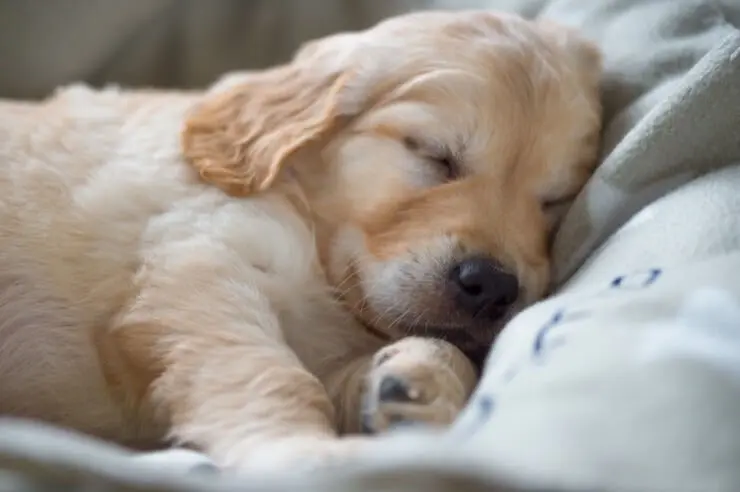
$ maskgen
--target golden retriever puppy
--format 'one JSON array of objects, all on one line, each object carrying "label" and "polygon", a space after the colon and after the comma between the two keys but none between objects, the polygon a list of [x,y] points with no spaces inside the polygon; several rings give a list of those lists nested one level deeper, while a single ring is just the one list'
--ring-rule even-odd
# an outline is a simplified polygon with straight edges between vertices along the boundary
[{"label": "golden retriever puppy", "polygon": [[473,361],[486,352],[499,329],[513,314],[545,293],[548,282],[548,237],[559,206],[574,197],[593,169],[600,127],[599,54],[593,46],[565,28],[487,12],[420,12],[393,18],[363,32],[340,34],[306,44],[289,64],[227,77],[203,94],[67,87],[41,103],[0,102],[0,413],[44,420],[138,447],[174,442],[201,449],[221,465],[241,468],[317,464],[349,456],[366,447],[371,438],[353,434],[379,432],[404,420],[444,426],[457,415],[476,382]]}]

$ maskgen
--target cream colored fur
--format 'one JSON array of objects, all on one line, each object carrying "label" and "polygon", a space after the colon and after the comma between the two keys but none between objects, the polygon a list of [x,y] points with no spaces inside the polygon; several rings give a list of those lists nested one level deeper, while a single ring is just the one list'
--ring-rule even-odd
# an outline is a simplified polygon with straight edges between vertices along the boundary
[{"label": "cream colored fur", "polygon": [[[0,413],[45,420],[138,447],[160,446],[165,437],[204,450],[221,465],[248,468],[319,464],[352,455],[370,443],[367,437],[337,435],[359,432],[361,409],[376,432],[387,428],[398,418],[443,425],[455,417],[475,384],[475,368],[459,350],[445,341],[404,335],[424,335],[424,327],[436,323],[458,331],[474,327],[433,310],[445,302],[434,283],[439,267],[470,251],[494,255],[518,274],[523,292],[517,309],[541,296],[547,286],[548,204],[572,197],[592,170],[599,127],[598,54],[589,44],[565,29],[482,12],[410,14],[365,32],[338,35],[307,45],[290,64],[267,71],[233,75],[203,94],[66,87],[40,103],[0,101]],[[451,181],[440,176],[439,163],[426,152],[466,142],[463,175]],[[410,401],[388,402],[379,397],[379,386],[389,374],[405,383]],[[432,149],[409,147],[406,132],[432,141]],[[480,332],[482,343],[490,343],[498,325]]]}]

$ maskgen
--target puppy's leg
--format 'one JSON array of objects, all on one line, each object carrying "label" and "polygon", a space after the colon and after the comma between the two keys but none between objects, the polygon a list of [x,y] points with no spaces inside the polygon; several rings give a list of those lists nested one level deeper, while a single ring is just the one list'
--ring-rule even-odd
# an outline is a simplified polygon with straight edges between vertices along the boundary
[{"label": "puppy's leg", "polygon": [[383,348],[374,355],[358,359],[340,372],[327,386],[334,399],[339,415],[342,430],[349,433],[360,432],[375,433],[390,429],[394,426],[412,423],[420,423],[439,426],[450,424],[462,409],[477,383],[477,371],[468,358],[454,346],[444,341],[430,338],[408,337]]},{"label": "puppy's leg", "polygon": [[359,434],[362,430],[362,421],[361,417],[362,399],[367,387],[368,376],[373,365],[373,354],[362,356],[353,360],[339,370],[330,375],[324,382],[327,391],[334,405],[339,431],[344,434]]},{"label": "puppy's leg", "polygon": [[458,349],[449,343],[438,339],[415,337],[408,337],[382,349],[375,355],[368,373],[362,401],[361,415],[362,431],[368,433],[376,433],[401,425],[418,423],[436,426],[446,426],[455,419],[466,403],[477,382],[477,371],[471,361]]},{"label": "puppy's leg", "polygon": [[138,410],[149,409],[176,442],[194,446],[205,452],[220,466],[246,468],[314,466],[350,455],[361,442],[338,439],[335,431],[333,406],[322,384],[308,372],[282,339],[279,323],[266,298],[247,280],[254,280],[260,272],[242,271],[239,262],[202,258],[202,250],[195,249],[193,257],[181,252],[144,269],[138,279],[138,294],[101,342],[101,359],[105,363],[109,382],[121,392],[122,400]]}]

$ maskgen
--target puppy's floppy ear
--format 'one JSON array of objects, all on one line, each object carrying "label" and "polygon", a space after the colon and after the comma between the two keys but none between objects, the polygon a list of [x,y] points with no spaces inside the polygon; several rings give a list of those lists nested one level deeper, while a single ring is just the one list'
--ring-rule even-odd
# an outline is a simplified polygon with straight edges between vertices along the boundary
[{"label": "puppy's floppy ear", "polygon": [[357,102],[350,107],[342,101],[344,90],[351,75],[347,68],[325,63],[324,58],[328,55],[325,42],[312,42],[288,64],[264,71],[250,72],[240,81],[206,94],[203,101],[194,108],[187,121],[182,136],[183,156],[199,173],[203,180],[219,187],[231,195],[244,196],[268,189],[274,182],[292,155],[308,143],[324,137],[334,128],[340,117],[359,110]]}]

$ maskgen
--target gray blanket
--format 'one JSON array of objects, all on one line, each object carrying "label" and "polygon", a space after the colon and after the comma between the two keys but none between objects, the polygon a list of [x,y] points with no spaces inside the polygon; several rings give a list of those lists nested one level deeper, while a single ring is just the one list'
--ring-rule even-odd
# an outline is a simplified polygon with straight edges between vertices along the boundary
[{"label": "gray blanket", "polygon": [[[32,45],[17,45],[23,56],[5,57],[18,71],[0,70],[0,94],[37,95],[70,77],[165,85],[199,85],[229,67],[258,66],[284,56],[300,39],[334,30],[364,26],[382,16],[412,7],[491,7],[551,18],[580,28],[601,45],[607,58],[604,88],[606,123],[602,164],[565,219],[555,242],[556,272],[561,292],[521,314],[507,327],[494,348],[478,392],[457,424],[445,434],[412,433],[392,436],[378,442],[378,451],[344,470],[308,476],[230,477],[217,474],[196,454],[137,456],[74,436],[9,422],[0,426],[0,476],[0,490],[166,490],[367,491],[371,490],[436,491],[477,490],[728,491],[740,491],[740,333],[740,192],[740,2],[731,0],[418,0],[375,2],[324,0],[311,2],[310,16],[297,2],[190,2],[97,2],[65,1],[66,12],[87,4],[100,19],[95,47],[88,44],[56,71],[33,61]],[[48,27],[49,19],[30,8],[38,0],[27,0],[22,9],[10,11],[11,0],[0,0],[0,23],[9,23],[8,15],[26,17],[25,29]],[[293,37],[276,43],[260,25],[294,26]],[[190,54],[164,75],[152,68],[174,51]],[[84,27],[56,27],[58,36],[91,35]],[[7,50],[9,32],[23,40],[18,27],[0,30],[0,46]],[[244,44],[237,47],[225,42],[226,28],[230,25]],[[138,42],[114,48],[139,31]],[[205,48],[220,53],[208,65]],[[263,46],[274,46],[272,53],[258,55]],[[223,22],[248,11],[254,16]]]}]

